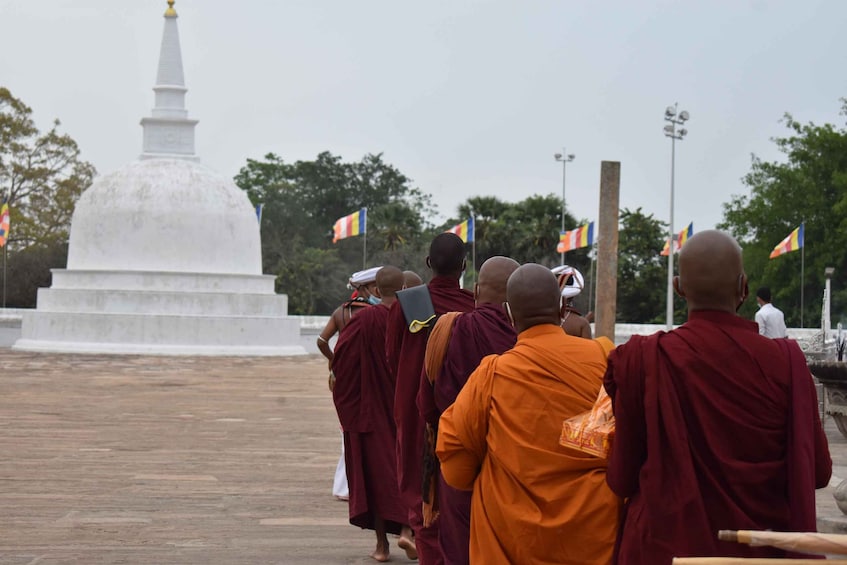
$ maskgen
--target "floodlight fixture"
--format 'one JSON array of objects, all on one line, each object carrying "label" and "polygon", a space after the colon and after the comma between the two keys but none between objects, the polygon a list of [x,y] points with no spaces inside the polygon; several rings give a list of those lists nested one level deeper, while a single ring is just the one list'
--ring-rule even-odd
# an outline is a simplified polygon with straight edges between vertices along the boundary
[{"label": "floodlight fixture", "polygon": [[[668,227],[668,242],[674,241],[674,203],[675,151],[675,141],[684,139],[688,132],[685,128],[676,129],[691,117],[687,111],[676,112],[679,104],[675,104],[666,108],[664,119],[667,123],[664,127],[664,136],[671,138],[672,147],[671,156],[670,209]],[[674,254],[672,250],[668,255],[667,295],[666,325],[668,330],[673,329],[674,308],[673,297],[674,293],[673,286],[673,268]]]},{"label": "floodlight fixture", "polygon": [[[573,161],[576,155],[572,154],[568,154],[563,148],[563,152],[554,154],[555,160],[562,163],[562,195],[561,224],[561,229],[563,233],[565,230],[565,217],[566,213],[565,202],[566,172],[566,167],[567,163]],[[564,265],[565,253],[561,251],[561,264]]]}]

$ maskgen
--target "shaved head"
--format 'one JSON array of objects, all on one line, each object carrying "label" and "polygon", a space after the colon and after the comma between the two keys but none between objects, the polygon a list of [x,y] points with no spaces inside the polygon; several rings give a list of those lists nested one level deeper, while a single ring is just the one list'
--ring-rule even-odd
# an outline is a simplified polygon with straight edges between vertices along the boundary
[{"label": "shaved head", "polygon": [[465,245],[461,238],[452,233],[441,233],[435,237],[431,243],[427,260],[427,264],[432,270],[434,275],[439,276],[446,276],[458,278],[461,274],[464,268],[465,254]]},{"label": "shaved head", "polygon": [[403,273],[399,268],[392,266],[383,266],[378,272],[376,276],[376,285],[382,299],[393,298],[398,290],[402,288],[405,281]]},{"label": "shaved head", "polygon": [[537,325],[546,324],[558,325],[560,321],[560,301],[561,297],[556,276],[546,267],[533,263],[522,265],[512,273],[507,284],[507,297],[514,322],[515,328],[518,333]]},{"label": "shaved head", "polygon": [[405,283],[405,288],[411,288],[423,284],[421,277],[415,272],[410,270],[403,271]]},{"label": "shaved head", "polygon": [[747,278],[743,268],[742,253],[740,246],[731,236],[716,230],[708,230],[696,234],[686,241],[679,254],[679,275],[674,282],[676,292],[687,300],[689,311],[707,309],[725,311],[734,313],[748,295]]},{"label": "shaved head", "polygon": [[496,256],[490,258],[483,263],[479,270],[476,291],[476,299],[477,303],[486,303],[501,304],[506,301],[507,295],[507,283],[513,272],[519,268],[519,263],[511,258],[502,256]]}]

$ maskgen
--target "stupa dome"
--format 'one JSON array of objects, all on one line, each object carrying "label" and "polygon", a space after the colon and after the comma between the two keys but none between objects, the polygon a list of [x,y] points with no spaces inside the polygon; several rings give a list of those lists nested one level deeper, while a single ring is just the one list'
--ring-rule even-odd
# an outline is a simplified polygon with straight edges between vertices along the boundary
[{"label": "stupa dome", "polygon": [[166,271],[205,273],[262,274],[259,226],[255,211],[245,193],[229,179],[192,160],[160,158],[135,161],[116,171],[98,178],[83,194],[76,205],[71,224],[68,263],[68,270]]},{"label": "stupa dome", "polygon": [[21,337],[13,347],[18,350],[123,354],[208,355],[301,355],[307,353],[300,343],[300,321],[287,315],[287,296],[275,293],[275,275],[262,275],[260,228],[254,208],[246,194],[229,179],[200,164],[194,151],[194,130],[198,120],[189,119],[185,107],[185,88],[174,0],[167,2],[152,116],[142,118],[143,140],[140,159],[96,180],[77,201],[71,223],[67,269],[53,269],[51,287],[38,289],[37,309],[24,314]]}]

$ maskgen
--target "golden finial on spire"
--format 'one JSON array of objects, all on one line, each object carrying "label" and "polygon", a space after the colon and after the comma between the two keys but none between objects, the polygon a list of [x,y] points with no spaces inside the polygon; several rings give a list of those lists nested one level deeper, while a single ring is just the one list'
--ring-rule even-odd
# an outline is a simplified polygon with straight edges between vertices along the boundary
[{"label": "golden finial on spire", "polygon": [[166,17],[177,17],[177,14],[174,8],[175,0],[167,0],[168,6],[169,6],[164,15]]}]

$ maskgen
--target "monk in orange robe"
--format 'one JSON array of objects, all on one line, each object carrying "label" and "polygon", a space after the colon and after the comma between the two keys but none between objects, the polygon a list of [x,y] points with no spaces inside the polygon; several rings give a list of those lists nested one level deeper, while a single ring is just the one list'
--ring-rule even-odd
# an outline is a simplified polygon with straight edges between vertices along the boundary
[{"label": "monk in orange robe", "polygon": [[374,296],[381,299],[381,303],[361,310],[347,325],[338,340],[332,362],[332,368],[336,376],[333,398],[343,430],[345,460],[349,486],[349,522],[358,527],[376,530],[377,546],[371,557],[380,563],[390,560],[387,533],[402,534],[397,544],[403,549],[413,549],[410,530],[407,526],[408,512],[401,500],[397,484],[395,451],[396,431],[393,418],[394,382],[384,355],[385,332],[390,308],[404,282],[403,273],[396,267],[384,266],[376,274]]},{"label": "monk in orange robe", "polygon": [[470,562],[491,565],[525,563],[599,564],[611,562],[621,502],[606,485],[606,460],[558,444],[563,420],[589,411],[598,397],[611,343],[569,336],[559,327],[560,292],[555,275],[541,265],[527,264],[514,271],[507,285],[507,308],[519,337],[514,348],[501,355],[487,356],[440,419],[437,446],[443,477],[452,487],[473,491],[471,513]]},{"label": "monk in orange robe", "polygon": [[[515,346],[517,335],[504,309],[507,280],[520,265],[509,257],[495,256],[485,261],[480,268],[474,294],[476,305],[474,311],[453,317],[446,315],[441,317],[432,332],[427,347],[426,366],[428,381],[422,386],[418,400],[421,414],[431,429],[436,430],[440,416],[455,400],[458,394],[483,358],[492,354],[501,354]],[[430,471],[435,475],[430,482],[436,492],[425,494],[437,511],[439,539],[445,565],[469,565],[469,551],[471,492],[451,488],[444,480],[437,466]],[[424,484],[428,484],[425,472]]]},{"label": "monk in orange robe", "polygon": [[[397,469],[401,496],[408,509],[410,524],[414,530],[416,546],[421,565],[439,565],[443,562],[439,545],[437,524],[424,528],[422,512],[422,469],[424,438],[424,424],[416,403],[423,376],[423,366],[429,332],[425,330],[414,333],[409,332],[400,304],[396,302],[391,308],[385,345],[390,369],[396,377],[396,389],[394,407],[394,414],[397,430]],[[434,276],[427,286],[435,313],[439,316],[452,311],[468,312],[474,308],[473,293],[459,288],[459,279],[465,267],[465,243],[453,233],[443,233],[436,236],[431,243],[426,262]]]},{"label": "monk in orange robe", "polygon": [[760,337],[756,323],[737,317],[736,310],[749,295],[740,246],[726,234],[712,230],[698,233],[686,242],[679,255],[679,276],[673,280],[677,293],[686,299],[689,310],[688,321],[678,329],[649,336],[635,336],[611,354],[604,384],[613,402],[617,431],[610,456],[608,483],[616,493],[628,500],[617,553],[617,564],[669,565],[674,557],[702,556],[785,557],[788,552],[770,547],[754,547],[717,540],[716,532],[721,529],[816,531],[815,488],[826,487],[831,475],[831,460],[819,417],[814,385],[802,352],[795,341]]}]

